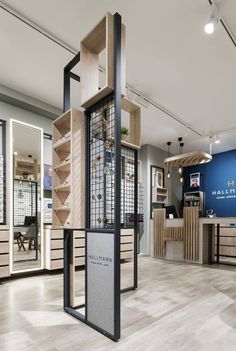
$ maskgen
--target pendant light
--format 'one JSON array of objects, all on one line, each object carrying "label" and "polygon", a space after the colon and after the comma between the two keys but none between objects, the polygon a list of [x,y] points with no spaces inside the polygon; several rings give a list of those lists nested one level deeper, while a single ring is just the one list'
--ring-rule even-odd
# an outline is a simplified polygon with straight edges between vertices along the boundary
[{"label": "pendant light", "polygon": [[[182,137],[180,137],[178,138],[179,146],[179,154],[182,154],[182,149],[183,145],[185,144],[182,143]],[[180,164],[178,168],[178,173],[181,175],[183,171],[182,167]],[[184,144],[182,145],[180,144]]]},{"label": "pendant light", "polygon": [[[171,178],[171,174],[169,165],[168,164],[167,177],[169,180]],[[170,157],[170,150],[171,142],[169,142],[171,141],[167,142],[168,150],[168,157]]]},{"label": "pendant light", "polygon": [[[178,138],[179,144],[179,154],[182,154],[184,145],[183,141],[182,143],[183,138],[181,137]],[[184,178],[182,174],[183,173],[183,169],[181,165],[180,165],[178,169],[178,173],[181,175],[180,178],[180,183],[182,184],[184,182]]]}]

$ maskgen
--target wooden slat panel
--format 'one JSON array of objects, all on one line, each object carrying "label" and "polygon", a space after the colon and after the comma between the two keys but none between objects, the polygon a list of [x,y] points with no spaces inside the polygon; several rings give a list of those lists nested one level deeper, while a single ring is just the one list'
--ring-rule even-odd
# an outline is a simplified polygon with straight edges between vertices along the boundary
[{"label": "wooden slat panel", "polygon": [[184,210],[184,247],[185,259],[189,261],[197,261],[199,258],[199,218],[198,207],[185,207]]},{"label": "wooden slat panel", "polygon": [[0,254],[4,253],[6,253],[4,254],[9,253],[9,243],[7,242],[3,242],[1,243],[0,244]]},{"label": "wooden slat panel", "polygon": [[158,209],[154,210],[154,255],[157,256],[164,257],[165,255],[165,244],[163,239],[165,236],[165,223],[166,221],[165,216],[166,210],[164,209]]},{"label": "wooden slat panel", "polygon": [[0,231],[0,241],[9,241],[9,231]]}]

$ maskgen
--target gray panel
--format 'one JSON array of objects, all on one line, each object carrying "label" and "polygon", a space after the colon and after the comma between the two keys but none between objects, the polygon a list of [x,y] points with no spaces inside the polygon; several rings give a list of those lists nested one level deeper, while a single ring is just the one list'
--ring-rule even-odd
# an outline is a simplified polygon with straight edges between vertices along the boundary
[{"label": "gray panel", "polygon": [[114,335],[114,234],[100,233],[94,233],[88,232],[87,235],[87,317],[88,321]]}]

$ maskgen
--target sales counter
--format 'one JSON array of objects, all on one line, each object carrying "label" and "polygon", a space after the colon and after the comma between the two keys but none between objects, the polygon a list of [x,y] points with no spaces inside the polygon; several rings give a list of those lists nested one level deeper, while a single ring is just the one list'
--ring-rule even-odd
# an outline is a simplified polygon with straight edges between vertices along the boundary
[{"label": "sales counter", "polygon": [[[154,219],[151,219],[150,228],[150,249],[152,257],[158,257],[170,260],[192,262],[200,264],[210,264],[215,262],[215,251],[217,227],[219,230],[236,231],[236,217],[225,217],[203,218],[198,218],[198,209],[193,207],[188,208],[184,208],[184,218],[166,219],[165,216],[165,209],[160,209],[154,210]],[[229,234],[227,241],[231,236]]]}]

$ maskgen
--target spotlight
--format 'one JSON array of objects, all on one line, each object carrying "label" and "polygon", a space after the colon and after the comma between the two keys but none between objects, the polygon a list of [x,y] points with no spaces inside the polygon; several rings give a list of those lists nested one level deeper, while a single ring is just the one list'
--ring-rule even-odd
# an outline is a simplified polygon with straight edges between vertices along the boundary
[{"label": "spotlight", "polygon": [[215,22],[212,18],[205,26],[204,29],[207,34],[213,34],[215,30]]},{"label": "spotlight", "polygon": [[180,180],[181,185],[184,181],[184,179],[181,175]]},{"label": "spotlight", "polygon": [[216,4],[213,4],[212,7],[212,13],[208,22],[205,24],[204,29],[207,34],[213,34],[219,21],[219,12],[218,8]]}]

